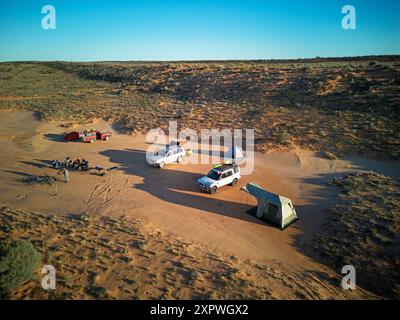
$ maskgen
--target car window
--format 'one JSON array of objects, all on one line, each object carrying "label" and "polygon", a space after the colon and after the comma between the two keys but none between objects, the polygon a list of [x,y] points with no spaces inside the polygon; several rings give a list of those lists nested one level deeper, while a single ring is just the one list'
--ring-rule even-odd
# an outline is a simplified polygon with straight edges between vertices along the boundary
[{"label": "car window", "polygon": [[218,180],[220,177],[219,173],[215,172],[217,171],[212,170],[208,173],[207,177],[208,177],[214,180]]},{"label": "car window", "polygon": [[227,177],[227,172],[226,172],[221,175],[221,179],[223,179]]},{"label": "car window", "polygon": [[230,170],[226,172],[226,177],[232,176],[233,174],[232,170]]},{"label": "car window", "polygon": [[172,155],[172,151],[171,151],[167,153],[166,156],[167,157],[171,156]]}]

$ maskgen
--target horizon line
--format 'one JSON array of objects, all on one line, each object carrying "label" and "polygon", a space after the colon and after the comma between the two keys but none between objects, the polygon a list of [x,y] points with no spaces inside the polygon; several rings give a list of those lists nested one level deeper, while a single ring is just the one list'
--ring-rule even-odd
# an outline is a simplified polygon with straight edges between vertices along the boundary
[{"label": "horizon line", "polygon": [[235,62],[295,62],[308,61],[329,60],[333,61],[338,60],[347,60],[358,59],[365,60],[373,58],[376,59],[380,59],[391,58],[400,59],[400,53],[398,54],[368,55],[340,56],[322,56],[299,58],[271,58],[239,59],[194,59],[166,60],[55,60],[8,60],[0,61],[0,63],[34,63],[53,62],[86,63],[110,63],[114,62],[133,63],[202,63]]}]

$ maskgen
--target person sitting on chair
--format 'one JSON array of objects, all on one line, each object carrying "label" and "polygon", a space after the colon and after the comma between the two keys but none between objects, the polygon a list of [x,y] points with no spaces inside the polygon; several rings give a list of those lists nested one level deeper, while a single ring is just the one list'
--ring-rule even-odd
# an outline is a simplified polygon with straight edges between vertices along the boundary
[{"label": "person sitting on chair", "polygon": [[87,161],[88,160],[82,159],[82,161],[80,165],[81,170],[88,170],[89,166],[89,162]]},{"label": "person sitting on chair", "polygon": [[79,169],[79,168],[81,165],[81,160],[82,159],[78,158],[73,162],[73,166],[75,169]]}]

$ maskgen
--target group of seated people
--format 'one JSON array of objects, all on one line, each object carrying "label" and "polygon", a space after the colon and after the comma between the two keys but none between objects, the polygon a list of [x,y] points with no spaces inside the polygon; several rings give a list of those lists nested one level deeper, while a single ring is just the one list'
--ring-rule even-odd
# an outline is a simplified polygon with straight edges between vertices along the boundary
[{"label": "group of seated people", "polygon": [[88,170],[89,168],[89,163],[87,160],[78,158],[77,159],[73,161],[70,157],[67,157],[64,161],[63,166],[60,161],[56,160],[53,160],[52,163],[53,167],[57,169],[69,169],[84,170]]}]

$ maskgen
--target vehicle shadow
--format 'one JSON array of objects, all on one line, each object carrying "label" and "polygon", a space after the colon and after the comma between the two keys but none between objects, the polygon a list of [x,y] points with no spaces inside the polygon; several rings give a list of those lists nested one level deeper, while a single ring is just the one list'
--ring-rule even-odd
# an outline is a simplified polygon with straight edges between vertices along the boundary
[{"label": "vehicle shadow", "polygon": [[124,150],[106,150],[101,152],[102,155],[108,157],[111,162],[118,163],[118,168],[115,170],[120,170],[130,175],[138,176],[143,178],[143,183],[135,184],[134,187],[155,196],[164,201],[184,206],[225,216],[257,224],[269,226],[263,222],[246,213],[246,212],[254,206],[220,199],[201,192],[197,186],[196,180],[201,174],[175,170],[170,167],[166,169],[160,169],[152,167],[147,163],[145,151],[132,149],[126,149]]}]

